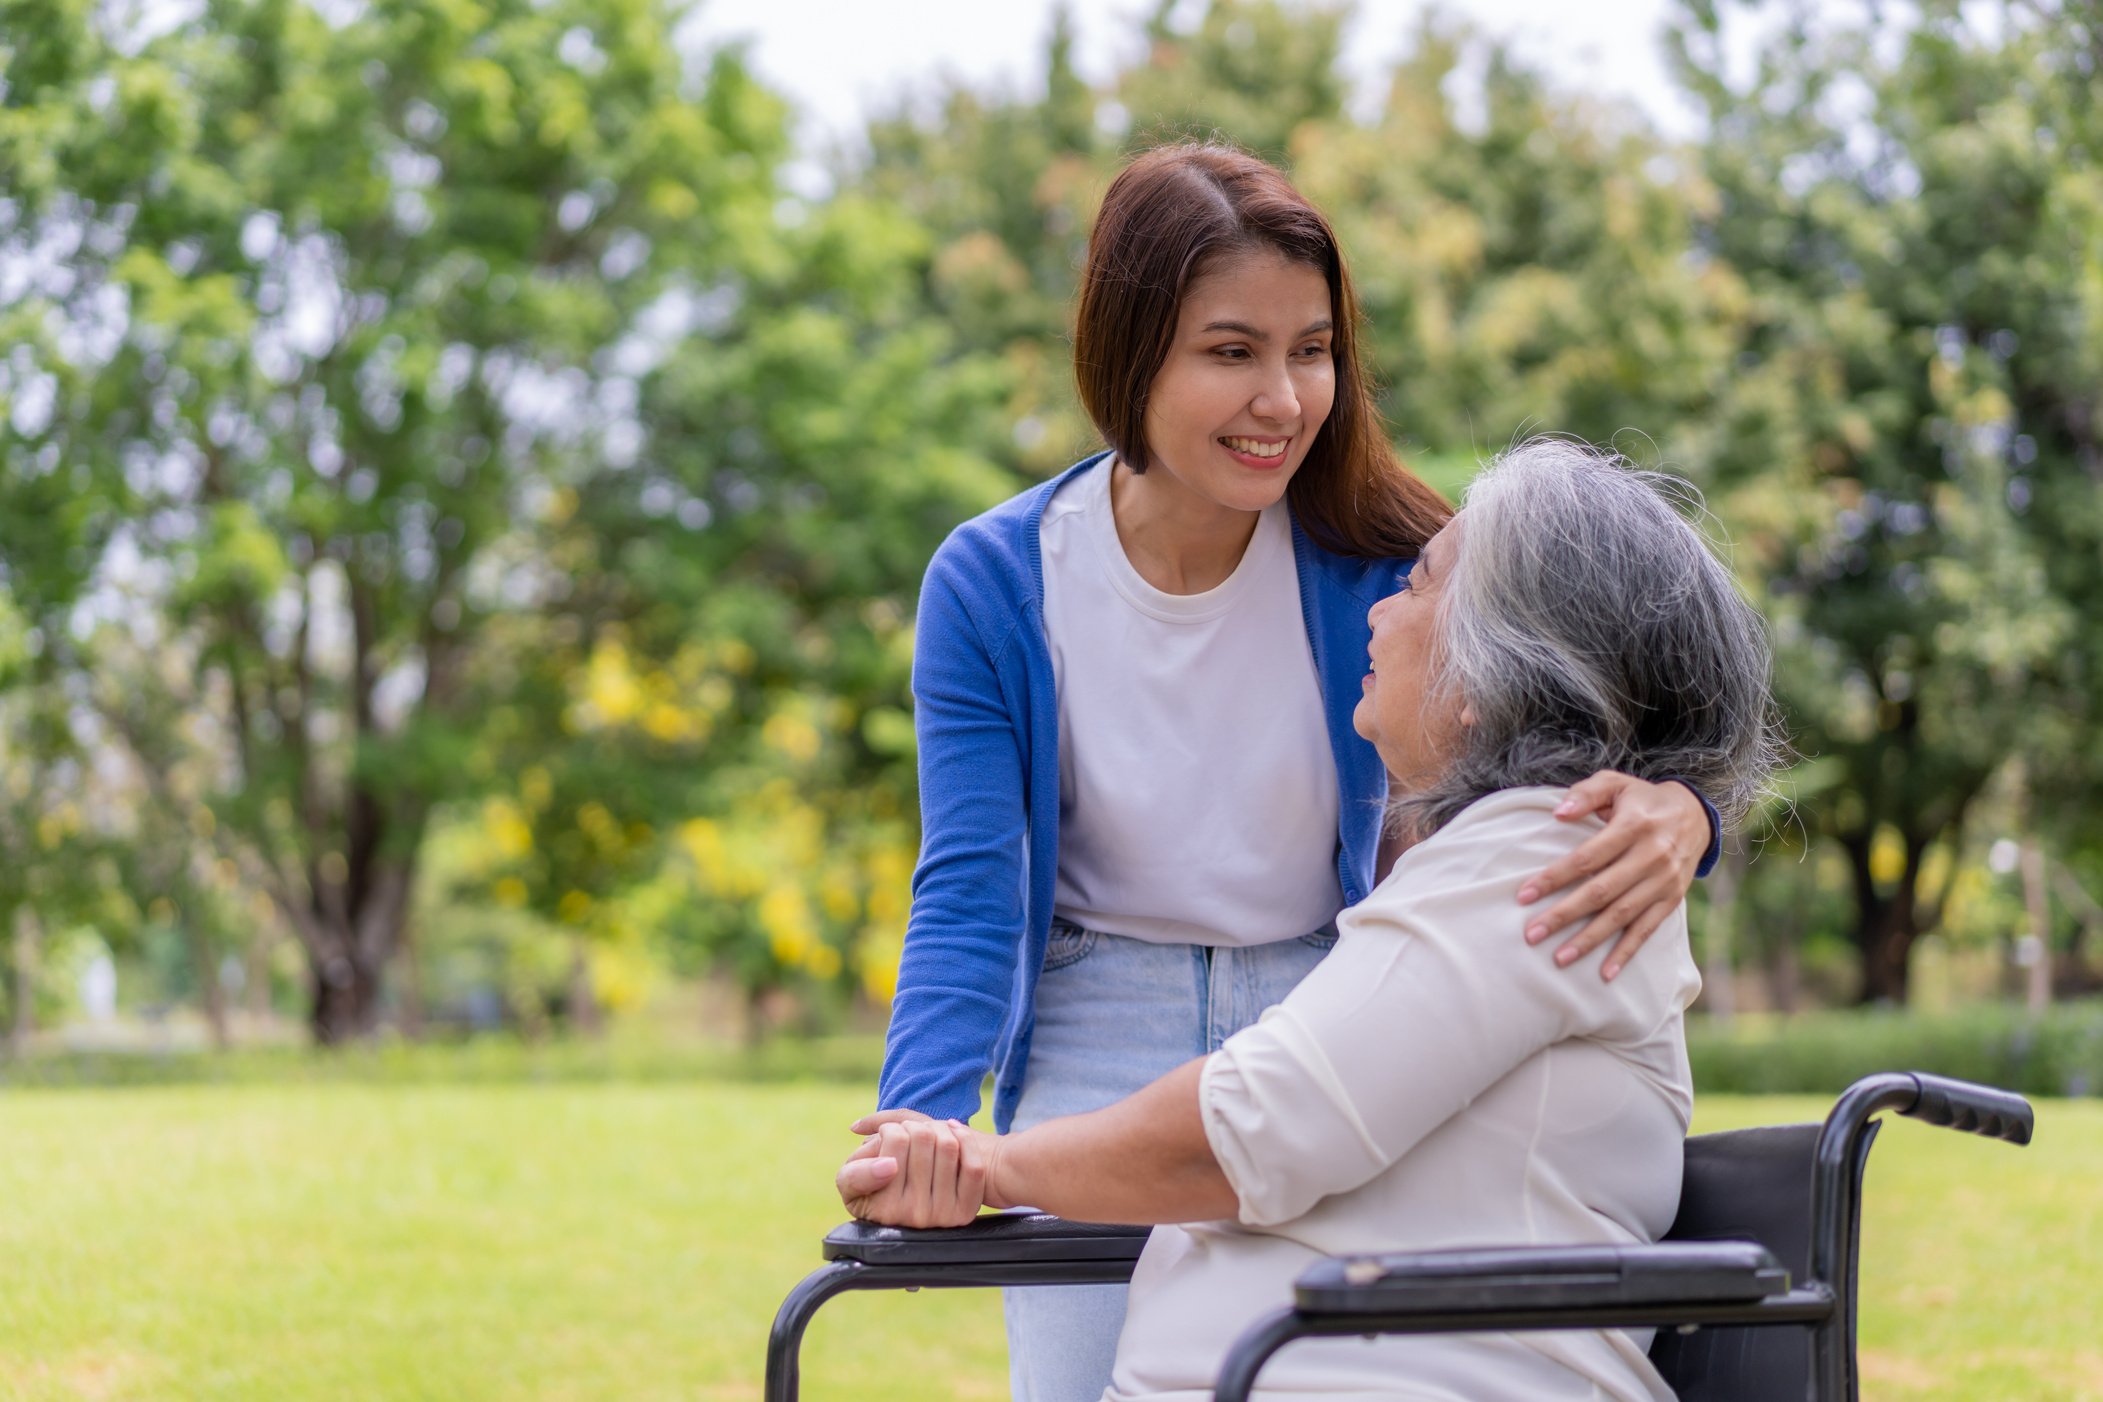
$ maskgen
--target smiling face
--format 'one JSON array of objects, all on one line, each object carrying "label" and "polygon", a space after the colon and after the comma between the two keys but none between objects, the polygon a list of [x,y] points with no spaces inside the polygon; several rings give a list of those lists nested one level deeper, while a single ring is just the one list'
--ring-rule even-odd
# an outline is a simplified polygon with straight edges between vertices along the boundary
[{"label": "smiling face", "polygon": [[1229,510],[1258,511],[1279,500],[1329,414],[1336,393],[1331,293],[1323,272],[1267,248],[1226,256],[1190,284],[1180,306],[1174,341],[1149,390],[1145,415],[1145,437],[1156,489],[1169,487]]},{"label": "smiling face", "polygon": [[1417,789],[1437,777],[1470,718],[1459,698],[1431,686],[1437,662],[1436,615],[1445,582],[1459,555],[1461,516],[1456,516],[1429,541],[1410,572],[1406,589],[1377,603],[1368,613],[1373,632],[1368,648],[1370,668],[1363,681],[1363,694],[1354,713],[1354,729],[1374,745],[1401,790]]}]

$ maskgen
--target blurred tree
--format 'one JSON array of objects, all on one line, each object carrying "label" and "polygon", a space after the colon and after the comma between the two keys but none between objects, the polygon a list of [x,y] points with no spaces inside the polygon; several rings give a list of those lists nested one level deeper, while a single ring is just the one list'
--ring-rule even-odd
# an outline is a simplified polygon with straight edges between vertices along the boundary
[{"label": "blurred tree", "polygon": [[1225,139],[1273,162],[1286,161],[1298,131],[1307,124],[1335,124],[1344,120],[1348,81],[1338,64],[1348,7],[1340,4],[1288,5],[1276,0],[1211,0],[1190,25],[1176,23],[1177,0],[1157,0],[1143,30],[1148,46],[1144,60],[1121,75],[1115,87],[1133,145],[1180,138]]},{"label": "blurred tree", "polygon": [[[682,64],[661,0],[315,7],[301,0],[224,0],[135,16],[56,0],[0,0],[0,805],[0,901],[76,924],[64,878],[121,870],[138,907],[111,920],[186,930],[201,977],[248,908],[224,882],[266,893],[307,957],[318,1038],[369,1032],[435,823],[447,889],[421,905],[524,949],[503,974],[520,1017],[588,1016],[646,930],[740,985],[756,1033],[777,993],[888,995],[914,845],[909,669],[918,574],[955,522],[1068,463],[1094,441],[1070,394],[1069,308],[1096,200],[1126,153],[1161,139],[1219,136],[1280,161],[1335,221],[1360,283],[1391,423],[1445,485],[1525,431],[1566,431],[1702,477],[1777,628],[1782,684],[1803,746],[1801,867],[1748,870],[1731,942],[1792,986],[1799,942],[1829,978],[1833,913],[1850,905],[1867,998],[1904,996],[1907,952],[1976,877],[1965,826],[2026,812],[2068,913],[2103,882],[2093,785],[2103,774],[2103,499],[2093,385],[2103,379],[2103,201],[2095,196],[2097,4],[1926,6],[1862,19],[1797,4],[1769,23],[1750,78],[1726,78],[1719,7],[1682,0],[1678,64],[1713,124],[1699,150],[1665,143],[1633,111],[1559,88],[1465,27],[1421,22],[1371,118],[1346,106],[1342,9],[1257,0],[1149,7],[1134,64],[1093,86],[1075,70],[1072,18],[1055,17],[1037,93],[944,89],[900,101],[820,199],[786,192],[784,114],[728,53]],[[120,746],[139,820],[97,808],[94,776]],[[2029,779],[2019,803],[1976,801],[2015,756]],[[68,803],[81,830],[44,844]]]},{"label": "blurred tree", "polygon": [[1007,388],[1005,438],[986,444],[1003,462],[1035,478],[1047,475],[1087,451],[1093,435],[1073,400],[1067,341],[1075,280],[1084,259],[1087,232],[1121,133],[1119,110],[1086,84],[1072,66],[1075,35],[1068,11],[1059,9],[1046,47],[1044,98],[951,85],[928,97],[910,97],[869,125],[867,159],[842,166],[835,175],[852,198],[909,214],[930,243],[921,291],[922,314],[945,322],[962,347],[999,358]]},{"label": "blurred tree", "polygon": [[[929,315],[925,297],[939,257],[924,227],[894,205],[848,191],[818,208],[788,201],[771,251],[710,291],[710,309],[640,382],[639,412],[653,427],[631,470],[587,487],[555,557],[592,561],[570,606],[577,628],[537,648],[517,674],[533,688],[565,688],[564,707],[536,709],[582,741],[569,756],[629,757],[646,771],[635,782],[601,790],[617,819],[683,835],[668,859],[699,902],[671,919],[670,930],[691,954],[734,973],[751,1007],[782,982],[831,983],[870,959],[896,961],[895,894],[876,891],[869,869],[909,875],[915,776],[909,693],[911,626],[920,573],[956,522],[1009,496],[1023,483],[1004,463],[1015,381],[1009,364]],[[737,851],[766,854],[760,890],[693,859],[695,821],[733,834]],[[705,755],[707,763],[673,768],[679,754]]]},{"label": "blurred tree", "polygon": [[1158,141],[1197,137],[1233,141],[1283,163],[1338,227],[1368,312],[1371,353],[1392,423],[1415,455],[1487,454],[1525,432],[1548,429],[1615,443],[1640,458],[1677,457],[1676,431],[1709,404],[1730,370],[1743,283],[1695,247],[1695,220],[1715,199],[1692,158],[1653,135],[1633,108],[1560,92],[1500,44],[1434,18],[1420,23],[1389,79],[1388,101],[1369,125],[1349,115],[1337,69],[1343,12],[1249,0],[1222,0],[1185,19],[1161,5],[1146,22],[1144,57],[1093,94],[1070,69],[1071,28],[1061,14],[1046,49],[1044,97],[949,89],[931,102],[913,101],[872,125],[869,162],[840,172],[847,187],[912,209],[938,240],[929,304],[968,344],[1002,353],[1014,374],[1016,442],[1004,455],[1031,475],[1050,473],[1092,446],[1093,434],[1073,404],[1066,341],[1086,233],[1101,193],[1125,154]]},{"label": "blurred tree", "polygon": [[1864,1001],[1904,1001],[1913,943],[1941,920],[1974,800],[2013,754],[2031,753],[2073,793],[2095,775],[2103,464],[2097,449],[2103,206],[2095,197],[2096,5],[1932,4],[1869,15],[1798,5],[1765,14],[1752,77],[1732,80],[1722,5],[1687,0],[1672,35],[1679,69],[1713,124],[1703,157],[1717,200],[1702,226],[1708,253],[1744,277],[1748,300],[1736,365],[1698,451],[1766,591],[1779,645],[1778,681],[1803,749],[1835,766],[1839,777],[1802,815],[1847,857]]},{"label": "blurred tree", "polygon": [[[1554,431],[1614,445],[1638,460],[1677,459],[1681,428],[1710,402],[1729,370],[1741,285],[1730,269],[1694,255],[1694,220],[1715,198],[1687,156],[1651,133],[1634,110],[1558,89],[1501,45],[1432,17],[1419,24],[1391,76],[1386,103],[1375,123],[1317,122],[1299,128],[1292,147],[1299,186],[1330,215],[1352,260],[1391,424],[1415,453],[1487,455],[1531,432]],[[1463,67],[1481,71],[1480,115],[1464,114]]]},{"label": "blurred tree", "polygon": [[264,976],[249,953],[256,925],[272,925],[275,914],[258,895],[252,903],[235,863],[225,858],[212,859],[191,834],[170,830],[173,815],[155,805],[139,816],[152,827],[109,847],[107,900],[118,909],[119,919],[99,927],[107,935],[114,930],[135,938],[149,954],[158,942],[168,953],[154,970],[163,997],[198,1007],[214,1050],[225,1050],[232,1044],[235,998],[251,977]]},{"label": "blurred tree", "polygon": [[401,935],[421,837],[435,804],[476,786],[467,676],[490,618],[559,599],[570,583],[516,544],[594,477],[626,467],[637,435],[634,359],[671,299],[709,286],[737,251],[768,239],[782,114],[725,53],[702,74],[683,73],[662,4],[379,4],[326,15],[293,0],[227,0],[140,31],[89,7],[20,1],[0,12],[4,231],[16,250],[54,249],[9,300],[14,325],[42,328],[14,351],[5,490],[11,499],[42,492],[91,517],[70,566],[143,605],[124,614],[135,648],[105,649],[93,634],[68,645],[103,714],[168,789],[210,797],[216,842],[277,905],[311,962],[313,1032],[327,1043],[370,1032],[379,1014],[382,975]]},{"label": "blurred tree", "polygon": [[[19,1056],[35,1028],[42,957],[48,936],[64,926],[89,893],[83,880],[81,814],[76,788],[80,753],[58,712],[49,704],[50,694],[19,686],[0,689],[0,814],[0,949],[7,954],[0,972],[0,1007],[5,1007],[6,1043]],[[0,593],[0,648],[6,648],[7,598]]]},{"label": "blurred tree", "polygon": [[[89,809],[90,754],[75,725],[53,636],[62,637],[86,577],[83,532],[89,517],[25,446],[6,437],[5,422],[33,416],[49,382],[24,371],[32,327],[19,309],[0,302],[0,343],[18,333],[14,354],[0,364],[0,952],[0,992],[9,1046],[19,1053],[35,1027],[46,938],[92,913],[97,900],[101,842]],[[0,248],[12,228],[11,201],[0,197]]]},{"label": "blurred tree", "polygon": [[[1991,431],[2006,434],[2011,501],[2028,496],[2022,514],[2043,548],[2047,585],[2072,606],[2073,635],[2025,728],[2021,747],[2034,831],[2063,917],[2059,991],[2078,995],[2096,988],[2084,946],[2103,921],[2095,893],[2103,890],[2103,816],[2094,799],[2103,778],[2103,574],[2103,325],[2103,107],[2096,98],[2103,71],[2103,3],[2067,0],[2048,7],[2008,6],[2003,19],[2018,36],[2002,68],[1966,79],[1976,92],[1977,131],[1951,141],[1939,164],[1965,169],[1970,187],[1949,192],[2001,200],[1988,234],[1945,206],[1948,223],[1984,246],[1977,284],[1966,287],[1968,310],[1997,312],[1969,323],[1972,359],[1983,344],[1992,380],[2014,411]],[[1960,60],[1936,56],[1922,69],[1963,68]]]}]

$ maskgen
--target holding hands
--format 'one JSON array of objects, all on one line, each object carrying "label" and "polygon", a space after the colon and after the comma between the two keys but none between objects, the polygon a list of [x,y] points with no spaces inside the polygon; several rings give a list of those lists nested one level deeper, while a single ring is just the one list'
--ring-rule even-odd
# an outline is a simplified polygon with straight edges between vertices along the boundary
[{"label": "holding hands", "polygon": [[911,1110],[889,1110],[863,1117],[850,1128],[868,1136],[840,1169],[835,1182],[844,1204],[854,1217],[882,1224],[913,1228],[955,1227],[969,1224],[983,1206],[1008,1206],[990,1191],[1001,1148],[997,1137],[976,1131],[955,1120],[938,1121]]}]

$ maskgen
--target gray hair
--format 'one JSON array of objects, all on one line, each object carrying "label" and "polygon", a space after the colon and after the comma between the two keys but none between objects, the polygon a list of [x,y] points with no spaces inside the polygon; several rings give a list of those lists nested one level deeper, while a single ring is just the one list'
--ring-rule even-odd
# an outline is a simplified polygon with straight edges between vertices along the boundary
[{"label": "gray hair", "polygon": [[1532,785],[1566,786],[1608,767],[1650,780],[1685,779],[1715,806],[1727,827],[1744,816],[1782,758],[1765,626],[1710,545],[1674,506],[1700,513],[1700,495],[1679,478],[1636,470],[1617,455],[1554,438],[1515,447],[1488,466],[1466,490],[1457,560],[1442,580],[1429,694],[1464,701],[1473,714],[1454,757],[1428,788],[1395,797],[1389,816],[1400,830],[1428,836],[1476,800],[1501,789]]}]

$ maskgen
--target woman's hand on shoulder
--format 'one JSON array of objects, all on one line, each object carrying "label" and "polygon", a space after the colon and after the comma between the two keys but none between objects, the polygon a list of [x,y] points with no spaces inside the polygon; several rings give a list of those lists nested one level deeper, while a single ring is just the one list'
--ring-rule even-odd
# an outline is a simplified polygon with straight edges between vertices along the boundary
[{"label": "woman's hand on shoulder", "polygon": [[836,1175],[836,1185],[844,1205],[855,1218],[890,1225],[919,1229],[966,1225],[976,1217],[986,1198],[988,1168],[998,1152],[996,1140],[953,1120],[937,1121],[917,1112],[893,1110],[867,1116],[855,1123],[854,1130],[869,1134]]},{"label": "woman's hand on shoulder", "polygon": [[1519,904],[1529,905],[1567,887],[1575,887],[1561,900],[1526,924],[1527,942],[1538,944],[1570,925],[1587,920],[1586,927],[1557,947],[1555,959],[1566,966],[1614,939],[1601,971],[1605,979],[1614,978],[1683,900],[1712,838],[1707,809],[1688,787],[1676,781],[1653,783],[1616,771],[1603,771],[1572,787],[1554,816],[1569,822],[1594,813],[1606,820],[1606,828],[1520,887]]}]

